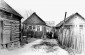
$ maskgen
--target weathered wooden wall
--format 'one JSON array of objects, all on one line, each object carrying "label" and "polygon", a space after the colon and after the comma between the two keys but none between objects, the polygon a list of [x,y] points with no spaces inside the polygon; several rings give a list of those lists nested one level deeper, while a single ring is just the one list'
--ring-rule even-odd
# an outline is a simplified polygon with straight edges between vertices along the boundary
[{"label": "weathered wooden wall", "polygon": [[[19,42],[19,39],[20,39],[20,20],[21,18],[15,15],[12,14],[4,11],[0,10],[0,26],[1,28],[0,28],[1,31],[0,31],[0,45],[7,45],[8,46],[10,43],[15,43],[15,41]],[[5,47],[3,46],[4,49],[6,46]],[[7,44],[8,44],[8,45]]]},{"label": "weathered wooden wall", "polygon": [[[85,33],[84,35],[85,31],[85,20],[84,20],[80,17],[76,17],[78,16],[74,17],[66,22],[60,30],[60,33],[59,31],[58,36],[59,34],[58,39],[62,46],[67,46],[65,47],[71,48],[77,53],[82,53],[80,52],[85,51]],[[66,24],[68,27],[65,27]],[[72,26],[69,26],[70,25]],[[83,26],[80,26],[81,25]]]},{"label": "weathered wooden wall", "polygon": [[[22,35],[29,37],[31,37],[27,35],[31,34],[34,38],[42,38],[42,36],[46,33],[46,29],[45,26],[41,25],[38,25],[41,27],[39,27],[36,25],[31,25],[32,27],[32,30],[31,28],[30,30],[28,26],[30,25],[25,25],[23,23],[23,30],[22,28],[23,32]],[[33,29],[34,26],[36,28]]]}]

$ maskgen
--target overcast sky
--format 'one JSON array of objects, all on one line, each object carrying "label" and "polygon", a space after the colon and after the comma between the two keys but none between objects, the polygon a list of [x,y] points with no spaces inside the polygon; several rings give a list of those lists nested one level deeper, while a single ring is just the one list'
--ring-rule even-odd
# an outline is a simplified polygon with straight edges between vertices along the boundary
[{"label": "overcast sky", "polygon": [[29,12],[29,13],[33,12],[33,11],[37,13],[44,21],[55,21],[55,25],[56,25],[61,21],[64,19],[65,12],[67,12],[67,17],[70,15],[75,13],[76,12],[80,13],[84,18],[85,16],[85,1],[83,0],[5,0],[7,3],[17,11],[24,17],[26,17],[23,19],[26,19],[27,16],[26,11],[27,9]]}]

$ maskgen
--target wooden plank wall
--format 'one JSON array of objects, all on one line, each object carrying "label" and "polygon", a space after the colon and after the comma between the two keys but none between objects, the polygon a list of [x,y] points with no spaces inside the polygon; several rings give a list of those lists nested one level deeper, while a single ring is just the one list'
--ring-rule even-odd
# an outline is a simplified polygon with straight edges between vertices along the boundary
[{"label": "wooden plank wall", "polygon": [[[85,31],[85,27],[83,30],[75,28],[71,30],[69,29],[64,29],[66,28],[62,29],[61,29],[59,34],[58,39],[62,46],[64,47],[64,46],[68,48],[72,48],[73,49],[75,53],[82,53],[83,50],[85,50],[85,33],[84,35]],[[74,29],[75,29],[75,30],[74,31]]]},{"label": "wooden plank wall", "polygon": [[[19,35],[20,34],[20,29],[19,29],[19,26],[20,24],[19,21],[16,21],[15,20],[14,21],[12,20],[12,21],[11,20],[2,20],[2,24],[0,23],[1,26],[0,27],[2,28],[0,30],[2,30],[2,31],[0,31],[0,44],[4,45],[3,48],[6,48],[6,46],[5,45],[9,46],[11,42],[12,44],[11,46],[13,45],[13,43],[18,42],[18,43],[21,43],[19,42],[19,38],[20,36]],[[1,36],[1,34],[3,35]],[[2,36],[2,39],[1,39]],[[3,25],[2,25],[3,24]],[[18,44],[17,44],[18,45]],[[15,45],[14,45],[15,46]]]}]

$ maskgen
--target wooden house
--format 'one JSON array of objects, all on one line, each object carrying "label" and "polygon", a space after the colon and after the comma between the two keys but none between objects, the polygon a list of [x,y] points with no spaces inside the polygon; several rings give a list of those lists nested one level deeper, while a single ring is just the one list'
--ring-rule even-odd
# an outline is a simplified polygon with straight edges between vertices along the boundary
[{"label": "wooden house", "polygon": [[28,37],[31,35],[31,37],[40,38],[42,38],[44,35],[46,31],[46,27],[45,29],[46,24],[35,12],[23,22],[24,30],[25,35],[24,33],[24,35]]},{"label": "wooden house", "polygon": [[20,38],[21,32],[20,28],[21,24],[20,26],[22,16],[18,13],[4,1],[2,0],[0,0],[0,47],[3,48],[15,48],[17,46],[18,47],[20,43]]},{"label": "wooden house", "polygon": [[56,28],[58,31],[58,36],[59,44],[60,42],[62,46],[67,46],[65,47],[72,48],[73,49],[75,53],[80,53],[85,50],[85,18],[84,18],[78,13],[74,13],[76,14],[73,14],[62,21],[56,26]]}]

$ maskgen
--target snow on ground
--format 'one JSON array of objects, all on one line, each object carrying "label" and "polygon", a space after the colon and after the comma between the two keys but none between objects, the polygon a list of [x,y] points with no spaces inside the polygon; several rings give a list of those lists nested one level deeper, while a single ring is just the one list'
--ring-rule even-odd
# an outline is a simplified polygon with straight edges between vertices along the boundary
[{"label": "snow on ground", "polygon": [[[39,44],[44,40],[40,39],[39,39],[35,41],[31,43],[27,44],[22,48],[20,48],[13,50],[10,51],[9,49],[9,51],[5,49],[1,50],[0,51],[0,55],[69,55],[69,53],[63,49],[58,46],[55,46],[54,49],[58,49],[52,52],[45,52],[48,51],[44,48],[48,47],[43,45],[42,48],[39,49],[39,48],[36,49],[31,46],[38,44]],[[51,49],[50,48],[50,50],[51,50]]]}]

